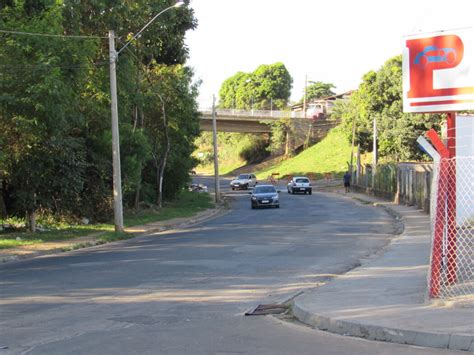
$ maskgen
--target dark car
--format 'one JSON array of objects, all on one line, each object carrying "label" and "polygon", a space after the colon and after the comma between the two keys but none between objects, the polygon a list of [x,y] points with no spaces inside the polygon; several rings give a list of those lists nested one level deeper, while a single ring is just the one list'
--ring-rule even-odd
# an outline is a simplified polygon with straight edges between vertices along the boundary
[{"label": "dark car", "polygon": [[250,194],[251,194],[251,208],[253,209],[263,207],[273,207],[280,208],[279,199],[279,191],[276,190],[275,186],[271,185],[257,185]]}]

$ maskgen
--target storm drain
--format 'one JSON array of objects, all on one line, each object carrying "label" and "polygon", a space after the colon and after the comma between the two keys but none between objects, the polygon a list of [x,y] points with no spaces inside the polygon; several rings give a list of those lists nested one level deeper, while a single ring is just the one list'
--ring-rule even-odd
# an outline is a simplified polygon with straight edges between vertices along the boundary
[{"label": "storm drain", "polygon": [[251,311],[245,313],[245,316],[261,315],[276,314],[280,314],[284,313],[288,310],[289,306],[282,304],[268,304],[266,305],[259,305],[254,309]]}]

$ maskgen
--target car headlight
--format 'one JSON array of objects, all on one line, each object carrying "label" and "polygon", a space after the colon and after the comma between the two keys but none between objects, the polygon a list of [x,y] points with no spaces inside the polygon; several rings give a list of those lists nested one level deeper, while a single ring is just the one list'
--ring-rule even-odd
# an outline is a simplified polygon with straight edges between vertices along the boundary
[{"label": "car headlight", "polygon": [[274,202],[278,202],[279,200],[278,196],[276,197],[274,197],[273,200]]},{"label": "car headlight", "polygon": [[251,199],[254,201],[258,200],[257,199],[254,195]]}]

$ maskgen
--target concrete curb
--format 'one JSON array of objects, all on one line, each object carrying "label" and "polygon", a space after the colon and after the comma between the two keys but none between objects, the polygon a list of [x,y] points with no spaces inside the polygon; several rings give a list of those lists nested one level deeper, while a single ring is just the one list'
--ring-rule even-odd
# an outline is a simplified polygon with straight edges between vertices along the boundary
[{"label": "concrete curb", "polygon": [[389,342],[427,347],[469,351],[474,351],[474,337],[469,335],[453,334],[447,334],[423,331],[407,330],[353,322],[345,320],[332,318],[317,314],[311,313],[306,310],[293,300],[292,303],[292,312],[294,316],[302,322],[318,329],[342,335],[363,338],[370,340]]},{"label": "concrete curb", "polygon": [[[370,340],[381,341],[435,348],[468,351],[474,351],[474,336],[469,334],[458,334],[454,332],[438,332],[427,329],[420,330],[407,328],[408,329],[399,329],[402,327],[392,327],[384,325],[369,324],[355,320],[342,319],[342,316],[331,315],[325,314],[323,310],[319,312],[315,309],[310,310],[305,308],[305,303],[300,301],[296,297],[290,301],[292,313],[299,321],[317,329],[342,335],[363,338]],[[404,225],[398,234],[403,234],[405,227],[405,219],[399,212],[390,207],[390,202],[385,203],[361,196],[348,196],[344,194],[332,191],[332,193],[345,196],[349,199],[353,199],[364,203],[368,203],[375,207],[383,208],[400,223]],[[383,250],[386,251],[392,247],[394,242],[400,238],[404,238],[403,235],[395,239]],[[364,262],[361,266],[353,270],[362,270],[367,266]],[[337,282],[337,277],[328,282]],[[312,292],[318,292],[318,289]]]},{"label": "concrete curb", "polygon": [[[210,209],[199,215],[178,223],[167,223],[164,220],[162,225],[152,226],[152,224],[147,225],[130,227],[130,229],[144,229],[136,232],[127,232],[130,234],[130,238],[111,242],[104,242],[100,240],[96,240],[92,239],[87,241],[74,243],[72,239],[70,243],[66,243],[62,247],[45,250],[22,255],[18,254],[14,255],[0,256],[0,265],[11,262],[25,260],[47,255],[51,255],[68,252],[76,250],[88,248],[106,244],[121,242],[139,237],[144,235],[160,233],[171,229],[182,228],[202,222],[217,217],[226,213],[228,211],[222,206],[216,206],[216,209]],[[81,238],[87,239],[89,237],[87,236]],[[12,249],[12,254],[14,254],[14,248]]]}]

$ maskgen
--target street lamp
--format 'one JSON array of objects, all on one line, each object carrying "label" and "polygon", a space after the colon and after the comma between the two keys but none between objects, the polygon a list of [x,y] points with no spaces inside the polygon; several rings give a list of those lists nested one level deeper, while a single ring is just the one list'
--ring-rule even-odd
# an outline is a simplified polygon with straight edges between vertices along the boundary
[{"label": "street lamp", "polygon": [[124,228],[123,221],[122,191],[121,186],[121,177],[120,156],[119,139],[118,116],[117,83],[116,85],[116,65],[118,56],[133,40],[137,39],[148,26],[152,23],[162,14],[170,9],[180,7],[184,5],[184,1],[179,1],[163,10],[156,15],[139,31],[118,51],[115,50],[115,35],[113,30],[109,30],[109,53],[110,75],[111,105],[112,135],[113,170],[113,186],[114,208],[114,216],[115,232],[122,232]]}]

